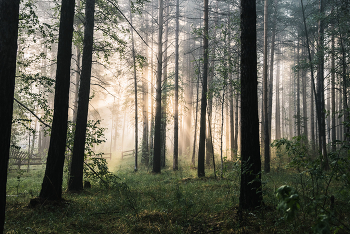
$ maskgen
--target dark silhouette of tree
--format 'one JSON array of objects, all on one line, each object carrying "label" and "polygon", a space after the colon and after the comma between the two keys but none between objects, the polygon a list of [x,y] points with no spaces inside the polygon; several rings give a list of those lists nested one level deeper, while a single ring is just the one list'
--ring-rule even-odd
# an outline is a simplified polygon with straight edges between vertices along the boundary
[{"label": "dark silhouette of tree", "polygon": [[133,68],[134,89],[135,115],[134,119],[135,123],[135,148],[135,158],[134,171],[137,171],[138,169],[138,107],[137,88],[137,80],[136,61],[135,43],[134,39],[133,32],[134,31],[131,25],[132,25],[132,16],[131,1],[129,1],[130,15],[130,28],[131,34],[132,48]]},{"label": "dark silhouette of tree", "polygon": [[6,189],[8,166],[10,144],[12,120],[14,91],[15,84],[16,66],[17,42],[18,33],[19,11],[19,0],[1,0],[0,3],[0,100],[1,98],[0,107],[0,120],[1,118],[0,129],[1,133],[0,136],[0,233],[3,233],[5,218],[6,194]]},{"label": "dark silhouette of tree", "polygon": [[197,171],[198,177],[204,177],[205,175],[205,152],[206,130],[206,118],[207,96],[207,89],[208,67],[208,30],[208,0],[204,0],[204,24],[203,47],[203,71],[202,90],[201,105],[200,128],[199,142],[198,159],[198,169]]},{"label": "dark silhouette of tree", "polygon": [[164,25],[165,23],[164,30],[164,42],[163,61],[162,65],[163,67],[163,71],[162,76],[163,74],[162,85],[163,89],[162,90],[162,94],[161,127],[161,142],[162,140],[161,147],[161,166],[163,169],[166,165],[166,153],[167,131],[167,110],[168,88],[168,52],[169,20],[169,1],[165,0],[165,6],[164,8],[165,12],[164,19],[165,17]]},{"label": "dark silhouette of tree", "polygon": [[261,166],[259,144],[259,129],[258,110],[257,87],[257,62],[256,39],[256,0],[246,0],[241,2],[241,182],[239,203],[240,209],[245,209],[256,208],[261,205],[262,201],[261,174]]},{"label": "dark silhouette of tree", "polygon": [[174,146],[173,165],[173,170],[178,170],[178,77],[179,71],[178,73],[179,61],[179,0],[177,0],[176,3],[176,17],[175,44],[175,101],[174,128]]},{"label": "dark silhouette of tree", "polygon": [[156,91],[156,111],[154,133],[154,145],[153,168],[153,173],[161,173],[161,149],[162,145],[161,136],[161,106],[162,84],[162,44],[163,22],[163,0],[159,0],[158,3],[159,12],[158,17],[158,45],[157,68]]},{"label": "dark silhouette of tree", "polygon": [[268,71],[267,59],[268,55],[267,44],[267,40],[268,12],[268,0],[265,0],[264,7],[264,42],[263,63],[263,113],[262,117],[263,121],[263,134],[264,144],[263,149],[264,147],[264,170],[267,172],[271,171],[270,170],[270,140],[269,135],[270,137],[269,129],[270,131],[269,125],[268,104]]},{"label": "dark silhouette of tree", "polygon": [[71,171],[68,186],[68,190],[74,190],[78,191],[83,189],[83,177],[84,155],[86,135],[87,120],[88,114],[89,101],[90,87],[91,76],[92,58],[93,40],[94,20],[94,16],[95,0],[86,0],[85,18],[84,41],[82,64],[82,69],[80,81],[79,95],[76,126],[74,138],[73,155],[72,154]]},{"label": "dark silhouette of tree", "polygon": [[69,105],[70,70],[72,49],[73,23],[75,3],[75,0],[62,0],[61,13],[59,31],[59,37],[57,59],[56,79],[54,105],[54,110],[52,128],[45,173],[39,197],[42,199],[60,200],[62,196],[62,184],[63,170],[65,155],[67,132],[68,109]]},{"label": "dark silhouette of tree", "polygon": [[[316,105],[320,106],[317,108],[318,113],[319,139],[319,146],[323,156],[323,165],[325,169],[329,169],[328,157],[327,152],[326,134],[325,127],[325,115],[324,111],[325,107],[324,88],[324,21],[322,17],[321,17],[318,21],[318,46],[317,50],[318,56],[317,79],[317,89],[316,96],[317,94]],[[324,0],[319,0],[319,13],[323,17],[324,11],[324,7],[325,3]]]}]

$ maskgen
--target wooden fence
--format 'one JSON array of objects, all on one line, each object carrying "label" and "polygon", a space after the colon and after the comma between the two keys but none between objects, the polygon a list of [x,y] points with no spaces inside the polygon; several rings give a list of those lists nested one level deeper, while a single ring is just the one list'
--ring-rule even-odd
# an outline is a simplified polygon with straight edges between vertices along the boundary
[{"label": "wooden fence", "polygon": [[129,157],[130,156],[134,157],[135,155],[135,150],[129,150],[127,151],[122,151],[122,159],[125,157]]},{"label": "wooden fence", "polygon": [[42,158],[38,155],[34,154],[30,154],[27,152],[21,151],[20,149],[12,148],[10,150],[9,165],[16,165],[20,170],[21,166],[27,166],[27,170],[29,170],[31,165],[40,165],[44,164]]}]

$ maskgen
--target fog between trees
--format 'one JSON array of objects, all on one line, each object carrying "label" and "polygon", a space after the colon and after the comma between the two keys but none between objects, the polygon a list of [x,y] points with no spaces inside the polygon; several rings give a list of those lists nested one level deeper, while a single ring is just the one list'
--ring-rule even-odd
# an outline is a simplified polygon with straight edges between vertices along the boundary
[{"label": "fog between trees", "polygon": [[[274,140],[304,136],[304,140],[316,154],[322,154],[322,163],[325,170],[329,169],[328,154],[339,148],[335,142],[346,141],[348,132],[348,95],[349,80],[347,63],[349,54],[348,25],[349,21],[348,2],[339,0],[301,1],[290,0],[280,1],[256,1],[256,16],[257,106],[259,127],[250,122],[242,127],[241,108],[255,92],[241,99],[242,56],[241,17],[241,6],[239,1],[209,1],[206,21],[202,1],[140,0],[133,2],[126,1],[100,0],[95,2],[90,98],[88,106],[87,151],[91,154],[101,153],[111,158],[106,161],[112,170],[122,159],[122,151],[136,150],[135,172],[139,167],[159,173],[166,165],[178,169],[177,160],[181,163],[187,162],[198,169],[198,176],[205,176],[203,167],[210,168],[216,160],[216,170],[226,160],[240,160],[242,146],[241,134],[257,131],[251,138],[259,137],[260,151],[266,172],[270,171],[270,162],[277,156],[270,152],[270,145]],[[11,145],[19,146],[24,151],[46,157],[50,140],[50,128],[43,124],[52,125],[54,109],[55,82],[58,75],[59,32],[60,18],[64,14],[60,1],[47,1],[31,0],[20,3],[15,94],[11,140]],[[78,0],[69,2],[75,4],[71,53],[67,146],[65,156],[65,164],[69,165],[74,144],[73,135],[77,118],[80,77],[82,73],[84,31],[86,27],[85,9],[87,1]],[[252,19],[255,13],[251,9]]]}]

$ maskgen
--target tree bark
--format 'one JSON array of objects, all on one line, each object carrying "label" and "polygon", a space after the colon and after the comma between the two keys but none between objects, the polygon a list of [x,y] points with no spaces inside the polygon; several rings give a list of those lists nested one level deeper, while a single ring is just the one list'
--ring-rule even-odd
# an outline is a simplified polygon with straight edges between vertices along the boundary
[{"label": "tree bark", "polygon": [[208,48],[209,50],[208,41],[208,31],[209,33],[208,24],[208,13],[209,9],[208,4],[208,0],[204,0],[204,19],[203,52],[203,71],[202,90],[201,105],[200,128],[199,150],[198,151],[198,169],[197,171],[198,177],[204,177],[205,175],[205,151],[206,131],[206,119],[207,97],[207,89],[208,67]]},{"label": "tree bark", "polygon": [[[167,129],[167,100],[168,90],[167,86],[168,82],[168,75],[167,71],[168,63],[168,24],[168,20],[165,21],[164,42],[164,49],[165,47],[163,54],[164,58],[163,65],[163,82],[162,86],[164,87],[162,90],[162,139],[161,137],[162,142],[162,146],[161,161],[162,165],[160,165],[164,168],[166,164],[166,151]],[[165,18],[169,17],[169,1],[167,0],[165,2]]]},{"label": "tree bark", "polygon": [[[148,60],[146,62],[146,63],[143,68],[144,72],[144,77],[142,81],[142,93],[143,101],[142,99],[143,106],[142,104],[143,110],[142,109],[143,115],[143,127],[142,146],[142,161],[147,167],[149,163],[149,145],[148,147],[149,125],[148,117],[149,113],[148,110],[149,106],[148,101],[148,78],[149,64]],[[146,45],[145,54],[146,59],[148,59],[148,47]],[[148,19],[144,18],[146,22],[146,28],[149,28],[148,23]],[[148,44],[148,33],[146,36],[146,43]]]},{"label": "tree bark", "polygon": [[292,71],[290,71],[290,78],[289,95],[289,139],[291,140],[293,136],[293,105],[294,101],[293,103],[294,91],[293,93],[294,82],[292,74]]},{"label": "tree bark", "polygon": [[[318,52],[317,50],[319,61],[318,61],[317,84],[317,96],[318,96],[316,104],[318,105],[319,125],[318,123],[319,129],[319,136],[320,152],[322,152],[323,158],[323,165],[324,169],[329,170],[329,165],[327,151],[326,141],[325,122],[325,115],[324,111],[325,109],[324,86],[324,26],[323,19],[319,19],[318,26]],[[322,16],[324,13],[324,0],[319,0],[319,12]]]},{"label": "tree bark", "polygon": [[53,119],[50,142],[45,173],[39,197],[42,199],[56,200],[60,200],[62,195],[62,187],[63,169],[65,157],[66,142],[67,134],[67,125],[69,101],[70,76],[71,54],[72,50],[73,22],[74,16],[75,0],[62,0],[58,47],[57,60],[56,79],[55,94]]},{"label": "tree bark", "polygon": [[68,186],[68,190],[73,191],[73,190],[78,191],[83,189],[83,176],[84,156],[86,135],[86,131],[88,114],[89,100],[90,88],[91,76],[92,60],[93,38],[94,22],[95,0],[86,0],[85,18],[84,41],[82,64],[81,80],[80,83],[77,116],[76,128],[74,137],[73,156],[72,154],[71,171]]},{"label": "tree bark", "polygon": [[[235,157],[234,151],[235,149],[235,137],[234,132],[235,134],[234,117],[234,98],[233,84],[230,84],[229,89],[229,93],[230,97],[229,102],[229,109],[230,133],[230,151],[231,159],[232,161]],[[232,80],[232,77],[231,78]]]},{"label": "tree bark", "polygon": [[[153,56],[154,52],[152,50],[151,55],[151,101],[150,105],[151,113],[151,124],[150,128],[149,145],[149,157],[153,158],[154,140],[153,142],[154,134],[154,124],[155,120],[154,115],[154,73],[153,67],[154,65]],[[151,33],[151,48],[153,48],[154,44],[154,35],[155,34]],[[150,8],[152,8],[151,13],[151,19],[153,19],[153,7]],[[151,25],[152,30],[153,30],[154,22],[154,20],[151,20],[152,24]]]},{"label": "tree bark", "polygon": [[178,82],[179,54],[179,0],[176,0],[176,19],[175,40],[175,88],[175,104],[174,111],[175,109],[174,118],[174,145],[173,166],[173,170],[178,170]]},{"label": "tree bark", "polygon": [[241,182],[239,204],[240,209],[249,209],[259,207],[262,203],[261,165],[259,147],[259,130],[258,109],[257,86],[257,62],[256,39],[256,0],[246,0],[241,2]]},{"label": "tree bark", "polygon": [[[335,36],[333,31],[332,33],[331,40],[331,104],[332,108],[331,112],[332,124],[331,130],[332,134],[331,142],[332,141],[331,145],[332,147],[332,151],[335,152],[336,150],[336,120],[335,116],[336,116],[335,92]],[[331,28],[332,32],[334,29],[334,27],[332,24],[332,30]]]},{"label": "tree bark", "polygon": [[[131,34],[132,48],[133,68],[134,89],[134,93],[135,111],[134,115],[135,127],[135,140],[134,138],[135,146],[135,156],[134,171],[137,171],[138,169],[138,103],[137,84],[137,80],[136,61],[135,42],[134,43],[133,29],[134,28],[130,27]],[[130,15],[130,23],[132,26],[132,15],[131,4],[131,0],[129,1]]]},{"label": "tree bark", "polygon": [[[80,43],[79,43],[75,46],[76,48],[76,68],[75,75],[74,98],[73,102],[74,100],[73,108],[74,106],[73,113],[73,123],[76,123],[78,106],[78,100],[79,86],[81,71],[80,63],[81,59],[81,52]],[[81,21],[78,19],[77,31],[79,35],[81,32]],[[77,0],[77,6],[80,14],[80,0]]]},{"label": "tree bark", "polygon": [[[307,91],[306,93],[307,81],[306,73],[305,69],[303,69],[302,74],[302,85],[303,101],[302,99],[303,105],[303,116],[302,120],[303,126],[303,134],[305,137],[307,141],[308,139],[308,125],[307,108],[308,108],[307,103]],[[303,47],[302,51],[302,55],[305,56],[306,56],[305,50]]]},{"label": "tree bark", "polygon": [[5,220],[6,194],[6,189],[10,144],[13,109],[14,88],[15,86],[16,66],[17,44],[19,15],[19,8],[20,0],[1,0],[0,3],[0,101],[0,117],[1,121],[0,126],[0,201],[0,233],[3,232]]},{"label": "tree bark", "polygon": [[[264,43],[263,74],[263,112],[264,128],[263,126],[264,132],[264,138],[263,136],[264,142],[264,169],[266,173],[270,172],[270,141],[269,134],[270,136],[269,130],[270,130],[269,126],[268,107],[268,93],[267,82],[268,84],[267,75],[268,66],[267,61],[267,56],[268,52],[267,47],[267,40],[268,34],[267,36],[268,18],[268,0],[265,0],[264,7]],[[271,58],[272,56],[273,51],[271,48]]]},{"label": "tree bark", "polygon": [[281,111],[280,104],[280,82],[280,57],[281,56],[277,55],[277,60],[276,79],[276,94],[275,119],[275,127],[276,133],[275,131],[276,137],[275,135],[276,139],[280,139],[281,137],[281,130],[280,115]]},{"label": "tree bark", "polygon": [[161,149],[162,145],[161,136],[161,110],[162,78],[162,44],[163,22],[163,0],[158,0],[158,5],[159,9],[158,16],[158,48],[157,65],[157,69],[156,92],[156,110],[155,123],[154,142],[154,146],[153,167],[153,173],[161,173]]},{"label": "tree bark", "polygon": [[[298,68],[297,71],[297,114],[296,118],[297,126],[297,136],[300,136],[301,134],[301,122],[300,105],[300,72]],[[300,38],[298,33],[297,51],[297,63],[299,66],[300,62]]]}]

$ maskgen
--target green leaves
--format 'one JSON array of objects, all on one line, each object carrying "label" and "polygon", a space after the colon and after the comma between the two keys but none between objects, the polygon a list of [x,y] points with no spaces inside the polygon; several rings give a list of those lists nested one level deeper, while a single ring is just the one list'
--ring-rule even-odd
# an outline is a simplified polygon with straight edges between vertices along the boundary
[{"label": "green leaves", "polygon": [[284,214],[284,219],[288,221],[289,221],[293,220],[296,216],[296,215],[300,208],[300,202],[298,193],[291,187],[287,185],[284,185],[279,188],[278,188],[276,192],[276,196],[280,201],[277,207],[277,209],[282,211]]}]

